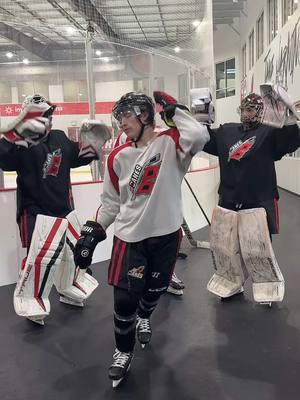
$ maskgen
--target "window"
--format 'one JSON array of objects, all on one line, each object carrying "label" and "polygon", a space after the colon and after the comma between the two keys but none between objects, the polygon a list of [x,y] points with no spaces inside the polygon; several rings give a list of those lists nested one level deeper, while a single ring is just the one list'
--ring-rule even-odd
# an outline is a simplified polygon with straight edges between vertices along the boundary
[{"label": "window", "polygon": [[249,36],[249,47],[248,45],[249,51],[249,69],[251,69],[253,67],[254,63],[254,31],[253,29]]},{"label": "window", "polygon": [[11,103],[12,101],[11,84],[7,82],[0,82],[0,103]]},{"label": "window", "polygon": [[28,81],[24,82],[18,82],[17,84],[18,98],[19,103],[23,102],[26,96],[34,94],[39,94],[43,96],[47,99],[49,99],[49,83],[46,81]]},{"label": "window", "polygon": [[246,43],[245,43],[242,49],[242,68],[243,78],[245,78],[247,74],[247,64],[246,64],[247,62],[246,49],[247,51],[246,47]]},{"label": "window", "polygon": [[268,0],[268,39],[269,43],[274,39],[278,32],[278,0]]},{"label": "window", "polygon": [[73,81],[64,80],[63,83],[63,89],[64,101],[67,102],[81,102],[88,101],[88,97],[87,82],[83,80]]},{"label": "window", "polygon": [[264,50],[264,14],[263,12],[257,21],[256,26],[256,53],[257,61],[262,54],[263,54]]},{"label": "window", "polygon": [[294,13],[298,6],[298,0],[282,0],[282,25],[284,25],[288,20],[290,16]]},{"label": "window", "polygon": [[216,64],[216,97],[217,99],[236,95],[235,94],[235,78],[236,74],[235,63],[235,59],[232,59]]}]

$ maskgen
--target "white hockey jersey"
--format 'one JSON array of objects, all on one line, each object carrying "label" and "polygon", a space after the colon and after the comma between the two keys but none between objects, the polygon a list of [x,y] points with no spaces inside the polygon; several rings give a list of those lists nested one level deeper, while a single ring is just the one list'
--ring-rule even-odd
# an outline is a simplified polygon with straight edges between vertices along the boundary
[{"label": "white hockey jersey", "polygon": [[96,219],[105,230],[115,220],[115,235],[122,240],[128,242],[137,242],[150,237],[154,237],[172,233],[179,229],[183,221],[181,195],[181,184],[184,176],[187,171],[193,156],[202,150],[205,144],[209,139],[207,128],[181,109],[177,108],[173,119],[178,129],[169,129],[159,134],[145,146],[136,148],[134,143],[130,141],[114,149],[108,157],[104,180],[102,199],[102,205],[97,212]]}]

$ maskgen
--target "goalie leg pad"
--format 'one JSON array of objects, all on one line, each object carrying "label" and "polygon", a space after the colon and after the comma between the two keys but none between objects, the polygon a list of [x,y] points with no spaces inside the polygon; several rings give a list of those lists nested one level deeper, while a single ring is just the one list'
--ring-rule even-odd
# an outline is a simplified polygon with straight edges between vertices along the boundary
[{"label": "goalie leg pad", "polygon": [[38,215],[37,217],[29,251],[24,268],[21,271],[14,293],[14,307],[17,314],[32,319],[40,320],[49,315],[50,309],[50,303],[48,297],[53,284],[53,278],[56,267],[60,264],[65,243],[67,223],[64,219]]},{"label": "goalie leg pad", "polygon": [[223,298],[227,298],[240,292],[244,283],[248,276],[241,257],[238,236],[238,227],[237,229],[238,216],[237,212],[233,211],[217,206],[213,212],[210,236],[210,246],[212,254],[214,266],[216,271],[210,280],[207,285],[207,289],[211,292]]},{"label": "goalie leg pad", "polygon": [[276,259],[274,253],[270,238],[265,208],[256,208],[254,209],[242,210],[238,212],[238,230],[242,256],[246,266],[251,276],[253,283],[253,290],[254,300],[259,303],[270,302],[279,302],[283,300],[285,287],[284,283],[284,279]]},{"label": "goalie leg pad", "polygon": [[[73,211],[66,216],[68,223],[67,236],[66,240],[67,244],[61,265],[56,271],[55,278],[55,284],[59,293],[69,299],[74,300],[74,306],[76,302],[81,303],[89,297],[99,284],[95,278],[88,274],[87,274],[85,269],[80,270],[74,263],[73,250],[76,243],[80,236],[81,224],[75,211]],[[81,306],[83,304],[77,304]]]}]

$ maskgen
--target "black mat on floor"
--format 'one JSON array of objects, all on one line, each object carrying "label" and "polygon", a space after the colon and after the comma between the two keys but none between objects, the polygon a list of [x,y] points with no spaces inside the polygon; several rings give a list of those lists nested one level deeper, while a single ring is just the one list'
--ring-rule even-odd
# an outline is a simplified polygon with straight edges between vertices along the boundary
[{"label": "black mat on floor", "polygon": [[[187,285],[183,298],[165,294],[152,320],[154,332],[151,345],[143,351],[138,345],[128,378],[116,390],[112,389],[106,374],[114,348],[112,310],[112,290],[106,283],[107,262],[93,266],[94,274],[102,283],[83,310],[60,304],[56,293],[51,294],[52,310],[45,327],[40,327],[15,315],[12,304],[13,285],[0,288],[0,400],[94,400],[98,399],[165,400],[298,400],[300,390],[300,198],[282,191],[280,205],[281,234],[273,241],[278,260],[286,279],[286,295],[284,302],[271,308],[254,304],[250,284],[246,284],[246,293],[230,301],[221,301],[206,291],[206,285],[212,273],[212,265],[209,250],[191,249],[186,243],[184,246],[189,258],[178,262],[177,272]],[[207,232],[206,228],[198,233],[198,238],[207,239]]]}]

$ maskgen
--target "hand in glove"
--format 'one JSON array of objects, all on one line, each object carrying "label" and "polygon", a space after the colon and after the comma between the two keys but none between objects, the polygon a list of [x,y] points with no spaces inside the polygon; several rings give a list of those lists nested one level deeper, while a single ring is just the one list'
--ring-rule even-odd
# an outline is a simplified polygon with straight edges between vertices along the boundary
[{"label": "hand in glove", "polygon": [[74,260],[76,265],[81,269],[85,269],[91,265],[92,261],[93,253],[98,243],[106,239],[106,234],[104,230],[98,222],[92,221],[87,221],[83,226],[81,231],[81,235],[75,246],[74,251]]},{"label": "hand in glove", "polygon": [[154,100],[155,98],[155,103],[160,105],[163,109],[160,113],[162,119],[166,124],[168,126],[172,128],[176,127],[176,125],[172,119],[175,113],[175,111],[177,107],[181,109],[185,110],[189,112],[189,109],[185,106],[177,103],[177,101],[171,96],[164,92],[160,91],[154,91],[153,94]]}]

